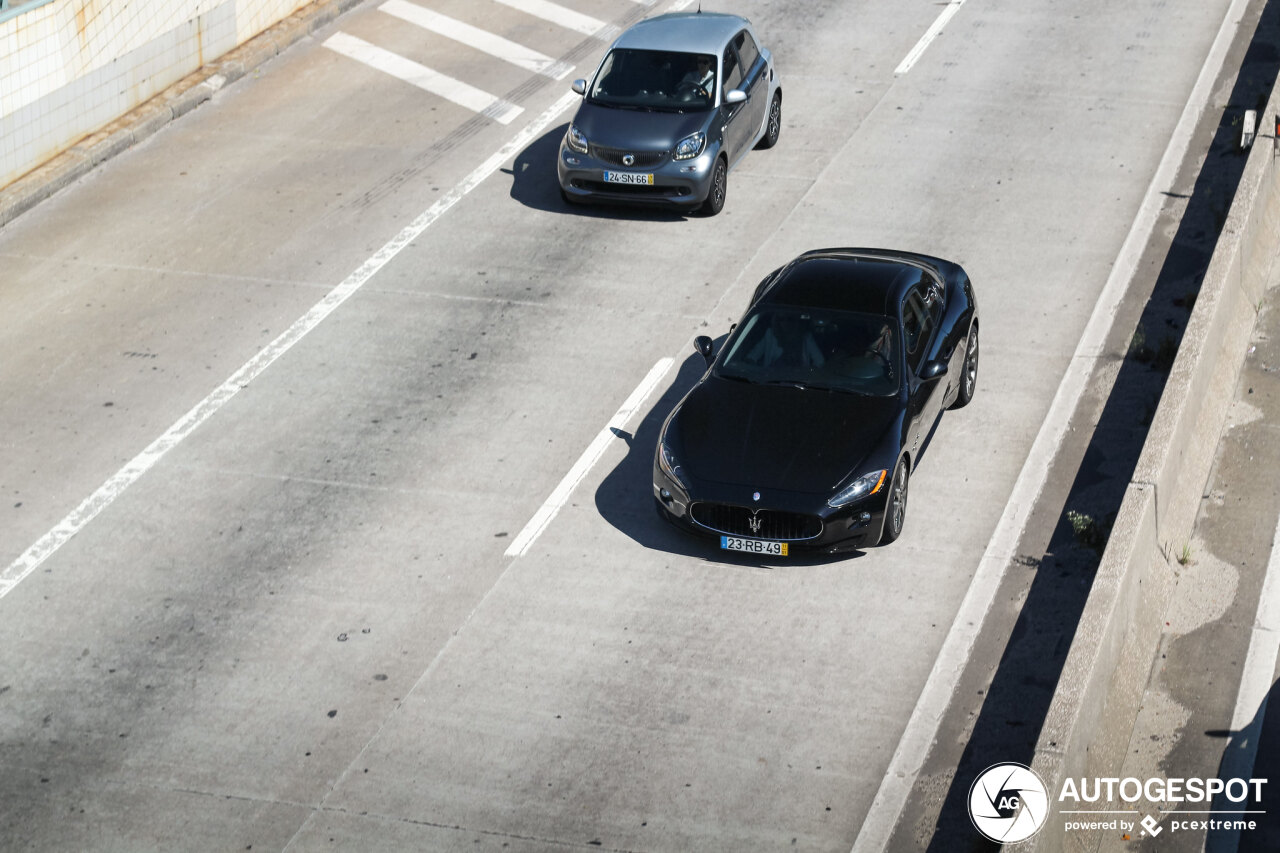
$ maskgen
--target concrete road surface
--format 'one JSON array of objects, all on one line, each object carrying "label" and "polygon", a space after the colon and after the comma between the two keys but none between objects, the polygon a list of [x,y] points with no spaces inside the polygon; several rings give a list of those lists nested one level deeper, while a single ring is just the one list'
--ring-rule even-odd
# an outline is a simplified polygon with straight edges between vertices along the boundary
[{"label": "concrete road surface", "polygon": [[[947,637],[993,534],[1023,516],[1008,500],[1142,203],[1220,27],[1235,24],[1227,0],[1143,0],[1139,2],[742,0],[784,77],[784,125],[777,149],[752,152],[730,176],[726,211],[714,218],[645,211],[566,208],[552,166],[573,103],[568,80],[591,73],[617,28],[690,1],[565,0],[556,8],[511,0],[413,0],[575,70],[543,74],[366,3],[216,96],[212,101],[0,230],[0,566],[6,566],[0,616],[0,848],[46,850],[849,850],[858,838]],[[898,544],[839,559],[736,560],[662,525],[653,514],[649,474],[657,425],[701,370],[691,337],[725,333],[761,276],[810,247],[899,247],[956,259],[971,273],[980,299],[983,358],[975,404],[944,417],[913,479],[906,531]],[[361,60],[389,54],[482,91],[514,109],[477,111]]]}]

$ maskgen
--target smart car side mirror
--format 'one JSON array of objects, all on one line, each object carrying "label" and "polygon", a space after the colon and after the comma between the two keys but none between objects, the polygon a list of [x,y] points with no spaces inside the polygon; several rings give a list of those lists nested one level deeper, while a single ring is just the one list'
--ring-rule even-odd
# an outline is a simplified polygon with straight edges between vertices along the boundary
[{"label": "smart car side mirror", "polygon": [[944,360],[938,359],[925,364],[920,373],[921,380],[932,380],[946,375],[948,371],[947,365]]},{"label": "smart car side mirror", "polygon": [[585,95],[587,84],[587,80],[579,78],[574,80],[571,85],[571,90],[580,95]]},{"label": "smart car side mirror", "polygon": [[709,366],[714,359],[713,352],[713,342],[711,338],[707,336],[699,336],[694,339],[694,346],[696,351],[703,356]]},{"label": "smart car side mirror", "polygon": [[725,104],[735,104],[743,102],[748,99],[745,92],[739,89],[735,89],[726,93],[724,98]]}]

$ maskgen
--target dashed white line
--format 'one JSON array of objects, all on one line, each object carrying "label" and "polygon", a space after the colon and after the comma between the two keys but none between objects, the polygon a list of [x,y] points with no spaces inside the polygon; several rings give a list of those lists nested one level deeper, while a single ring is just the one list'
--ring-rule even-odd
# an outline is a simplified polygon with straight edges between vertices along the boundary
[{"label": "dashed white line", "polygon": [[404,0],[389,0],[381,6],[380,10],[408,22],[532,72],[559,80],[568,75],[573,69],[572,65],[555,60],[543,54],[497,35]]},{"label": "dashed white line", "polygon": [[418,63],[343,32],[337,32],[323,42],[325,47],[473,111],[487,116],[502,124],[509,124],[523,109],[475,87],[435,71]]},{"label": "dashed white line", "polygon": [[666,356],[657,362],[644,379],[600,432],[538,510],[505,551],[505,555],[516,557],[524,555],[532,544],[565,504],[576,487],[599,459],[609,445],[616,437],[615,430],[620,430],[635,413],[670,369],[675,360]]},{"label": "dashed white line", "polygon": [[546,0],[495,0],[498,2],[530,15],[587,35],[595,35],[607,27],[604,22]]},{"label": "dashed white line", "polygon": [[919,41],[897,67],[894,73],[899,75],[907,73],[928,47],[937,37],[966,0],[951,0]]},{"label": "dashed white line", "polygon": [[564,95],[381,248],[290,327],[226,380],[101,486],[65,518],[30,547],[0,574],[0,599],[6,595],[87,525],[183,440],[215,414],[239,392],[307,335],[441,216],[538,137],[569,108],[580,102],[580,95],[570,92]]}]

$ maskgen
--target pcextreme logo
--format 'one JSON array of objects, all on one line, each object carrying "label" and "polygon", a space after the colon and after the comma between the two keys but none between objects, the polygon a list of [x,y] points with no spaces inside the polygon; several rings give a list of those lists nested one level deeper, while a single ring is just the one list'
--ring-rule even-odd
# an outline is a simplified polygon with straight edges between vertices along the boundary
[{"label": "pcextreme logo", "polygon": [[1022,764],[1007,762],[991,766],[978,775],[970,789],[968,805],[971,820],[977,831],[990,840],[1001,843],[1013,843],[1025,840],[1036,834],[1044,824],[1049,812],[1049,800],[1045,784],[1034,771]]}]

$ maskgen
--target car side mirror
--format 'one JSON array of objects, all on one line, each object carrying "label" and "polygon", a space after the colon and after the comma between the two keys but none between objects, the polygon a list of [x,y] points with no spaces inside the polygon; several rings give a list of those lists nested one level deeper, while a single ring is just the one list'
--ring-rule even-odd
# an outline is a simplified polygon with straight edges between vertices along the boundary
[{"label": "car side mirror", "polygon": [[739,89],[735,89],[726,93],[724,98],[725,104],[735,104],[743,102],[748,99],[745,92]]},{"label": "car side mirror", "polygon": [[945,376],[948,370],[945,360],[938,359],[925,364],[919,375],[922,380],[930,380],[939,378]]},{"label": "car side mirror", "polygon": [[707,336],[699,336],[694,339],[694,347],[697,352],[703,356],[709,367],[714,359],[713,350],[713,342],[711,338]]},{"label": "car side mirror", "polygon": [[580,95],[585,95],[587,84],[587,80],[579,78],[574,80],[571,85],[571,90]]}]

